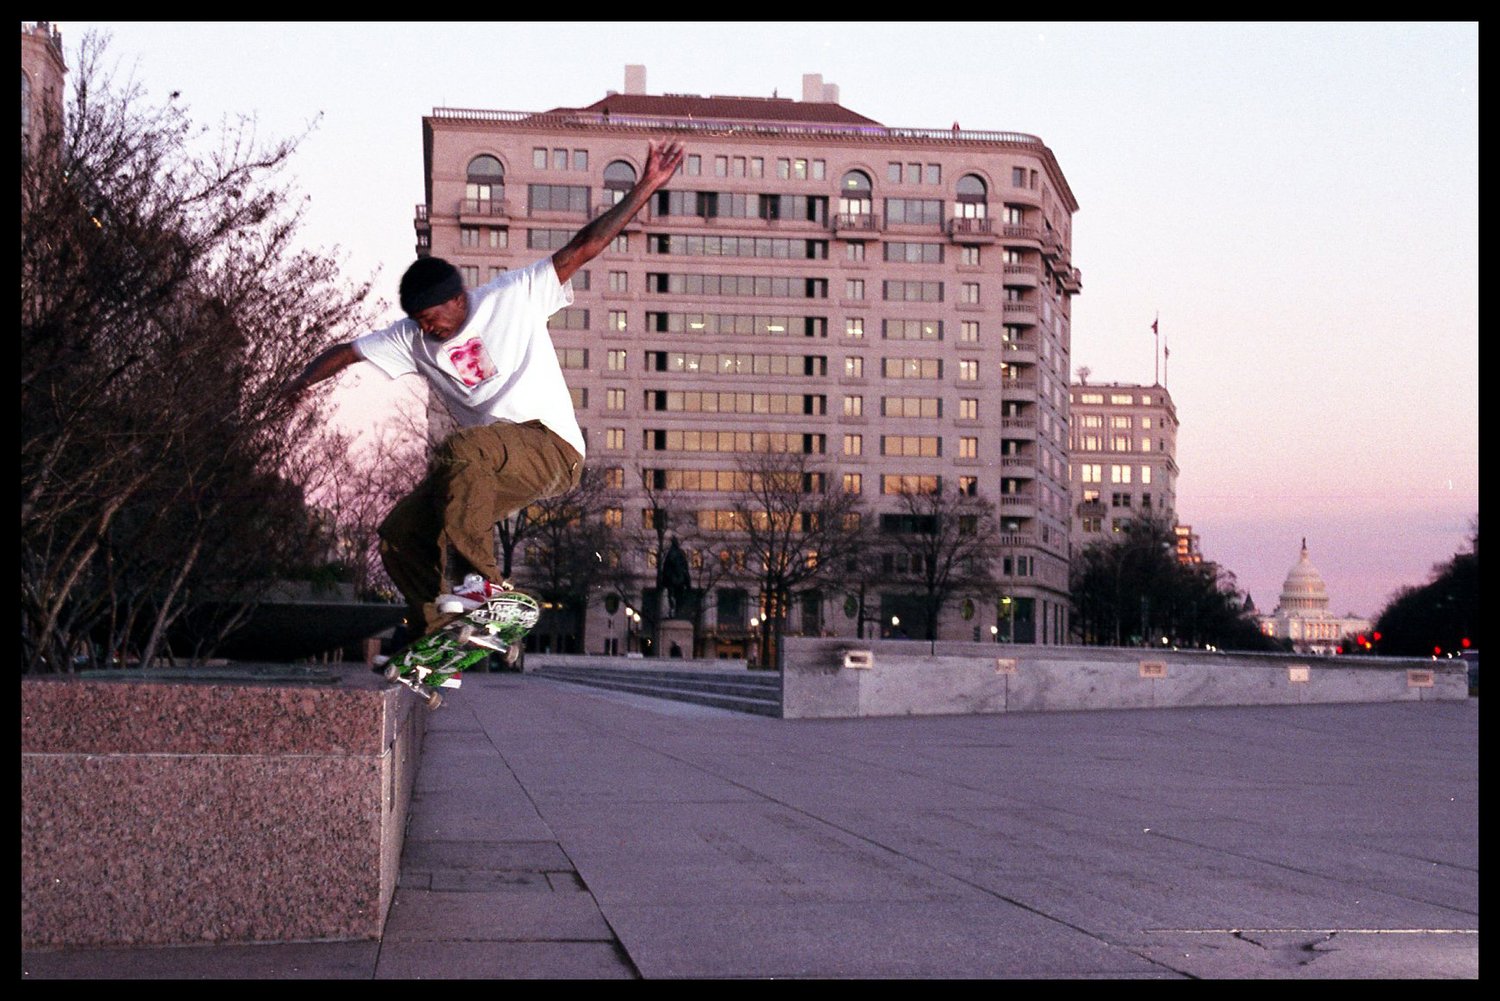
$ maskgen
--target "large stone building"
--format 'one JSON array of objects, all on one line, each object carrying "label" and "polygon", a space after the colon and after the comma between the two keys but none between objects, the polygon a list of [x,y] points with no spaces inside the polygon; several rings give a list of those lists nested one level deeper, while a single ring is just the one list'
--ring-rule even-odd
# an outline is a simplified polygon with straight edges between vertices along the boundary
[{"label": "large stone building", "polygon": [[[1075,551],[1109,537],[1119,523],[1139,515],[1163,517],[1175,525],[1177,469],[1175,456],[1178,421],[1172,398],[1164,386],[1114,383],[1094,384],[1079,382],[1070,386],[1071,408],[1070,436],[1071,542]],[[1186,562],[1202,562],[1196,548],[1197,536],[1179,538],[1179,557]]]},{"label": "large stone building", "polygon": [[60,126],[62,120],[66,68],[60,32],[48,22],[21,22],[21,139],[23,153],[34,146],[45,129]]},{"label": "large stone building", "polygon": [[[969,492],[996,502],[1001,550],[997,592],[943,613],[939,638],[988,638],[998,615],[1016,641],[1053,644],[1067,639],[1068,455],[1070,299],[1081,287],[1069,250],[1076,201],[1052,152],[1034,135],[949,128],[889,128],[838,104],[837,90],[816,75],[804,77],[802,99],[648,95],[642,67],[627,67],[625,89],[587,105],[534,113],[439,108],[422,120],[427,190],[415,219],[418,253],[446,257],[474,284],[553,251],[635,182],[650,138],[680,139],[689,154],[683,168],[611,247],[574,279],[576,303],[553,318],[551,328],[595,466],[614,493],[607,519],[637,535],[652,518],[651,490],[688,498],[706,526],[727,508],[738,464],[752,451],[770,449],[807,455],[830,484],[862,494],[876,511],[896,511],[902,488]],[[851,602],[844,582],[801,598],[790,620],[792,631],[853,636],[867,607],[884,623],[904,596],[877,585],[868,607]],[[593,600],[570,645],[593,652],[624,649],[631,640],[623,609],[649,607],[656,569],[642,560],[635,579],[610,600]],[[758,610],[753,582],[718,581],[698,638],[699,652],[737,653]]]},{"label": "large stone building", "polygon": [[1291,567],[1285,580],[1278,605],[1271,614],[1259,616],[1261,630],[1267,636],[1290,641],[1295,652],[1328,655],[1336,652],[1342,637],[1370,632],[1370,620],[1351,615],[1340,617],[1329,612],[1330,600],[1325,583],[1320,574],[1310,562],[1305,538],[1298,561]]}]

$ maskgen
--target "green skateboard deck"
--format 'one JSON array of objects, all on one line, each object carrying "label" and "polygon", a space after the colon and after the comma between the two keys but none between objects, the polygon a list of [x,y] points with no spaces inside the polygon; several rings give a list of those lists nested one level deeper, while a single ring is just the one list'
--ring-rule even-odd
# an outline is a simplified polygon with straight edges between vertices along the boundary
[{"label": "green skateboard deck", "polygon": [[537,623],[541,609],[535,598],[521,591],[509,590],[491,599],[479,608],[443,616],[430,631],[391,655],[385,666],[385,677],[406,687],[423,698],[432,709],[442,704],[440,689],[459,687],[463,670],[481,663],[493,653],[499,653],[511,664],[519,657],[525,635]]}]

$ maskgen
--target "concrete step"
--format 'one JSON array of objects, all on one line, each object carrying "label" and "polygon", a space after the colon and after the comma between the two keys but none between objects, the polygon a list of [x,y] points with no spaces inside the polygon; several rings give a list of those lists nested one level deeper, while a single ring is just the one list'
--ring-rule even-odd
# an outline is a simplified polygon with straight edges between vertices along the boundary
[{"label": "concrete step", "polygon": [[673,671],[644,671],[595,668],[547,666],[535,672],[538,676],[601,688],[773,717],[781,717],[781,688],[779,674],[751,675]]}]

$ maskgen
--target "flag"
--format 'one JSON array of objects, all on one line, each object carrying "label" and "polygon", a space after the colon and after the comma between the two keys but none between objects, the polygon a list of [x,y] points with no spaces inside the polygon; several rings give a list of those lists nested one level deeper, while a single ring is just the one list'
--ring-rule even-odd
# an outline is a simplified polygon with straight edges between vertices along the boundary
[{"label": "flag", "polygon": [[1153,320],[1152,329],[1154,334],[1159,332],[1158,327],[1159,318]]}]

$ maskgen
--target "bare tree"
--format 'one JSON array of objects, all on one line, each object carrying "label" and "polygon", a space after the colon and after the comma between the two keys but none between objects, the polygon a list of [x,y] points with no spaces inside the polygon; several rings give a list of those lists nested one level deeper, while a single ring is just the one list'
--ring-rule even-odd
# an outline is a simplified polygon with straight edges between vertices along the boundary
[{"label": "bare tree", "polygon": [[724,513],[722,527],[742,540],[748,569],[756,575],[762,609],[759,657],[762,666],[775,667],[793,596],[837,578],[848,559],[864,545],[866,516],[859,497],[836,486],[828,470],[812,456],[800,453],[761,452],[752,454],[738,465],[744,480],[743,489],[734,494],[731,510]]},{"label": "bare tree", "polygon": [[[202,135],[177,106],[150,107],[131,85],[119,89],[101,68],[104,44],[90,37],[82,47],[65,130],[46,133],[23,156],[21,182],[22,638],[24,670],[63,670],[133,657],[150,662],[188,607],[244,594],[244,581],[266,580],[307,557],[317,534],[302,504],[301,488],[283,475],[295,442],[307,437],[317,415],[280,404],[278,390],[307,360],[358,318],[365,290],[343,287],[330,259],[294,249],[300,215],[280,177],[296,141],[261,145],[250,122],[228,125],[208,153],[194,153]],[[229,622],[200,626],[192,644],[202,651]]]},{"label": "bare tree", "polygon": [[905,587],[915,596],[922,613],[925,638],[935,641],[938,620],[943,609],[954,596],[964,594],[982,598],[996,586],[995,565],[998,554],[998,526],[993,503],[981,496],[956,490],[921,492],[904,489],[899,496],[899,510],[881,514],[877,548],[882,577],[898,588]]},{"label": "bare tree", "polygon": [[562,651],[584,648],[584,614],[593,593],[617,589],[627,572],[622,557],[622,535],[613,519],[609,495],[598,467],[585,465],[579,484],[565,494],[535,502],[524,512],[528,533],[516,582],[546,605],[542,619],[532,634],[536,645]]},{"label": "bare tree", "polygon": [[403,406],[394,418],[382,423],[366,441],[345,430],[325,428],[294,461],[292,478],[302,483],[320,521],[319,527],[326,544],[325,558],[339,568],[361,598],[388,601],[398,600],[398,591],[386,573],[379,554],[378,528],[397,502],[414,489],[426,472],[428,447],[419,414]]}]

